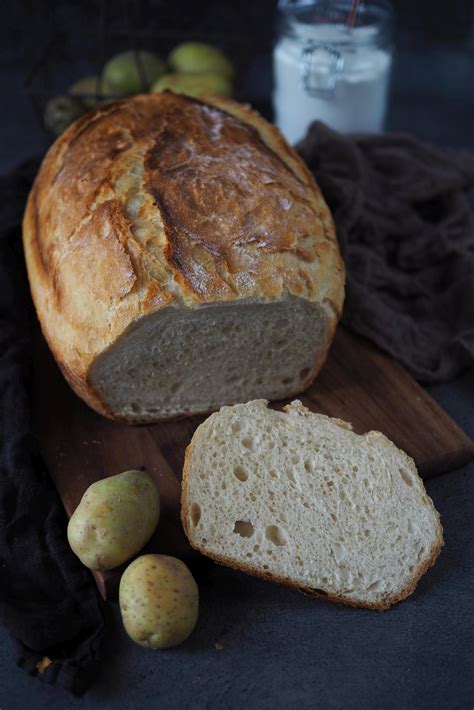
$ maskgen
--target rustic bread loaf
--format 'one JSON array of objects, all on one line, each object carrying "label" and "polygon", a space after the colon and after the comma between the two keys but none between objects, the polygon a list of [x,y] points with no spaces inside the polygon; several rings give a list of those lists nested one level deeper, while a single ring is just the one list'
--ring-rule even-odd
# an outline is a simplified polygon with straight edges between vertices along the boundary
[{"label": "rustic bread loaf", "polygon": [[203,102],[169,92],[135,97],[95,109],[72,125],[53,145],[43,163],[30,194],[24,220],[24,246],[32,294],[45,337],[68,382],[87,403],[105,416],[137,422],[211,411],[221,405],[259,397],[280,398],[303,390],[316,375],[326,356],[343,303],[343,270],[330,213],[309,171],[276,130],[249,108],[228,100],[214,98]]},{"label": "rustic bread loaf", "polygon": [[224,408],[212,415],[197,429],[187,450],[183,474],[182,521],[191,545],[222,564],[354,606],[383,609],[405,598],[413,592],[420,577],[436,560],[443,543],[439,516],[426,492],[412,460],[378,431],[356,436],[347,423],[311,412],[296,400],[282,412],[268,409],[264,399]]}]

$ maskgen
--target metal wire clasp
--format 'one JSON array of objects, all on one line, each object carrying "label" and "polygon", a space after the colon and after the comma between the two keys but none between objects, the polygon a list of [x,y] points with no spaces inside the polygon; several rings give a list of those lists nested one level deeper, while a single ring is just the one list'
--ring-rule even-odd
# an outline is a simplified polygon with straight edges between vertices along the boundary
[{"label": "metal wire clasp", "polygon": [[321,44],[311,41],[306,44],[302,52],[301,77],[305,91],[310,95],[314,97],[327,97],[331,95],[335,88],[338,75],[343,71],[344,63],[344,58],[339,51],[330,45]]}]

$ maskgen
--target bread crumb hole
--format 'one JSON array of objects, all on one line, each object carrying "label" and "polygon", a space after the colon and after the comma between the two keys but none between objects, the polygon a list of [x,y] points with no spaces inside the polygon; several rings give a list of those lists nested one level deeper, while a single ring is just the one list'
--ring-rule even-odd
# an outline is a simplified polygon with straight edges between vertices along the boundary
[{"label": "bread crumb hole", "polygon": [[242,427],[241,423],[239,421],[235,421],[232,425],[231,428],[234,433],[237,433],[241,431]]},{"label": "bread crumb hole", "polygon": [[233,532],[240,535],[241,537],[248,538],[252,537],[254,533],[254,527],[251,522],[239,520],[235,522]]},{"label": "bread crumb hole", "polygon": [[352,468],[352,471],[355,473],[357,473],[359,470],[358,466],[354,465]]},{"label": "bread crumb hole", "polygon": [[325,591],[319,588],[309,588],[309,591],[313,593],[321,596],[326,597],[328,596],[328,593]]},{"label": "bread crumb hole", "polygon": [[368,529],[364,529],[364,533],[365,537],[369,537],[370,535],[370,530]]},{"label": "bread crumb hole", "polygon": [[198,503],[193,503],[191,507],[191,518],[193,526],[195,527],[198,525],[201,518],[201,509]]},{"label": "bread crumb hole", "polygon": [[276,546],[285,546],[287,543],[287,537],[285,531],[277,525],[272,525],[267,527],[265,532],[266,538]]},{"label": "bread crumb hole", "polygon": [[337,517],[335,513],[330,513],[330,515],[331,519],[335,522],[337,521]]},{"label": "bread crumb hole", "polygon": [[263,569],[268,570],[269,568],[269,566],[265,564],[263,565]]},{"label": "bread crumb hole", "polygon": [[303,501],[303,506],[307,509],[311,508],[310,507],[309,503],[307,501]]},{"label": "bread crumb hole", "polygon": [[253,548],[254,552],[259,552],[260,548],[260,547],[257,543]]},{"label": "bread crumb hole", "polygon": [[401,468],[400,467],[399,472],[402,478],[406,485],[411,486],[413,485],[413,481],[411,476],[405,469]]},{"label": "bread crumb hole", "polygon": [[376,580],[367,587],[367,591],[372,591],[378,589],[380,585],[380,581],[378,580]]},{"label": "bread crumb hole", "polygon": [[248,473],[245,470],[241,465],[238,465],[234,467],[233,471],[234,475],[239,481],[243,482],[247,481],[248,477]]},{"label": "bread crumb hole", "polygon": [[255,447],[255,443],[253,439],[249,437],[245,437],[245,438],[241,440],[241,444],[246,448],[253,451]]},{"label": "bread crumb hole", "polygon": [[293,454],[291,458],[292,463],[296,465],[297,464],[299,463],[299,456],[297,454]]},{"label": "bread crumb hole", "polygon": [[312,473],[313,471],[313,466],[311,462],[312,461],[306,460],[304,462],[304,466],[305,470],[309,473]]},{"label": "bread crumb hole", "polygon": [[277,478],[277,475],[275,471],[271,469],[270,468],[269,473],[270,477],[273,478]]}]

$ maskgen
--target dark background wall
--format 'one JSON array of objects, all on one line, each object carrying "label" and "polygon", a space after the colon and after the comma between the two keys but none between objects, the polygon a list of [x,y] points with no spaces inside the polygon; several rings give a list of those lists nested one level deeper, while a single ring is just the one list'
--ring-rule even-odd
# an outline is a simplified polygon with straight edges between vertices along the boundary
[{"label": "dark background wall", "polygon": [[[177,31],[198,37],[216,35],[227,37],[222,43],[239,65],[241,82],[239,97],[249,101],[271,118],[270,98],[272,82],[271,52],[277,0],[8,0],[4,0],[0,5],[0,95],[5,96],[3,139],[0,143],[0,168],[4,170],[32,153],[44,150],[48,143],[22,89],[22,83],[28,71],[37,61],[48,38],[58,29],[66,38],[60,51],[49,56],[46,75],[35,75],[35,86],[55,92],[64,90],[70,83],[99,65],[102,49],[105,57],[117,50],[109,38],[118,26],[142,29],[148,34]],[[472,122],[474,111],[474,0],[392,0],[397,19],[395,38],[396,51],[387,126],[388,130],[405,130],[435,142],[474,149]],[[157,48],[154,40],[147,40],[162,54],[177,40],[161,38]],[[101,18],[105,29],[105,38],[100,34]]]},{"label": "dark background wall", "polygon": [[[30,57],[46,33],[51,19],[63,28],[78,33],[90,33],[98,19],[101,9],[106,7],[109,17],[117,17],[125,12],[136,19],[141,16],[147,24],[153,20],[158,27],[184,29],[194,28],[232,32],[257,40],[256,46],[271,40],[272,32],[272,20],[278,0],[152,0],[49,0],[5,0],[2,4],[2,52],[16,53],[20,47]],[[401,30],[410,35],[412,41],[428,46],[441,42],[458,46],[474,47],[474,2],[470,0],[392,0]]]}]

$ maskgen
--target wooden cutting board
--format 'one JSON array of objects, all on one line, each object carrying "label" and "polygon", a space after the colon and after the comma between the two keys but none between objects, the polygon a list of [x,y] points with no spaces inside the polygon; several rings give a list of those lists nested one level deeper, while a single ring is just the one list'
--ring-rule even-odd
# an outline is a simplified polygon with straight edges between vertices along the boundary
[{"label": "wooden cutting board", "polygon": [[[183,533],[179,517],[180,481],[185,449],[198,425],[205,418],[200,416],[153,425],[132,426],[107,420],[88,408],[69,388],[54,361],[43,339],[39,337],[36,355],[35,398],[35,426],[45,460],[68,515],[74,511],[87,487],[95,481],[128,469],[144,468],[154,477],[159,490],[162,506],[158,529],[146,549],[180,556],[192,566],[196,558]],[[326,364],[317,380],[300,398],[311,410],[350,421],[358,434],[377,428],[413,457],[422,476],[427,477],[458,468],[474,458],[474,443],[407,373],[399,364],[366,341],[340,326]],[[120,570],[96,576],[103,597],[113,595],[120,575]]]}]

